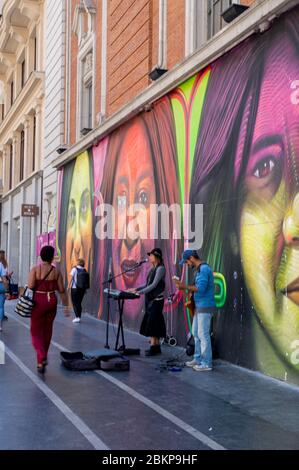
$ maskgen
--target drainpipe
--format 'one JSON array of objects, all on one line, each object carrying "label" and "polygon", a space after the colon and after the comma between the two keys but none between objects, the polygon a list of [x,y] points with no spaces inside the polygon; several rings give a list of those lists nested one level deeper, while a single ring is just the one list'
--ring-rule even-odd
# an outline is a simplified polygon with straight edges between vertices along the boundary
[{"label": "drainpipe", "polygon": [[167,0],[159,0],[159,34],[158,57],[158,62],[157,67],[161,69],[166,69],[166,61],[167,31]]}]

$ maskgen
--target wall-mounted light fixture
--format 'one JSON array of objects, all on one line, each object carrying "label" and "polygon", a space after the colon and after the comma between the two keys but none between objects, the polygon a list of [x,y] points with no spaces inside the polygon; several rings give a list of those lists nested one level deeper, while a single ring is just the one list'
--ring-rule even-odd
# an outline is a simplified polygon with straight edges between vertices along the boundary
[{"label": "wall-mounted light fixture", "polygon": [[160,67],[155,67],[149,74],[150,79],[153,81],[154,81],[158,79],[168,71],[167,69],[159,68]]},{"label": "wall-mounted light fixture", "polygon": [[233,3],[233,4],[223,11],[221,15],[225,22],[228,23],[232,22],[235,19],[243,13],[249,8],[249,6]]},{"label": "wall-mounted light fixture", "polygon": [[92,129],[90,128],[82,128],[84,129],[80,129],[82,130],[80,131],[83,136],[84,136],[91,132]]},{"label": "wall-mounted light fixture", "polygon": [[59,146],[56,150],[56,151],[59,155],[63,153],[67,150],[67,146],[66,145],[63,145]]}]

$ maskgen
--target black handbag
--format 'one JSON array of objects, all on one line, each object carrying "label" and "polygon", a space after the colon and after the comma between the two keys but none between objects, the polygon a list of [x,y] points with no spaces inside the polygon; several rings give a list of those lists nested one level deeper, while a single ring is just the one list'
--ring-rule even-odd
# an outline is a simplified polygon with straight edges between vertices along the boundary
[{"label": "black handbag", "polygon": [[[34,298],[34,294],[36,289],[31,289],[27,286],[26,285],[24,293],[20,296],[18,300],[15,308],[15,312],[19,315],[24,318],[29,318],[35,305]],[[53,265],[47,274],[43,279],[38,282],[42,282],[47,279],[47,278],[54,268],[53,269]]]},{"label": "black handbag", "polygon": [[15,308],[15,313],[25,318],[31,317],[32,310],[35,304],[34,299],[34,290],[30,289],[26,286],[24,293],[19,298]]}]

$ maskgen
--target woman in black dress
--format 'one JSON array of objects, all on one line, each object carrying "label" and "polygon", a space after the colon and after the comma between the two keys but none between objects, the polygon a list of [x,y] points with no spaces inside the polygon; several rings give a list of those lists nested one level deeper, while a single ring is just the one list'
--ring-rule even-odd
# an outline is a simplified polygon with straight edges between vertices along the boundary
[{"label": "woman in black dress", "polygon": [[145,356],[151,356],[161,354],[161,349],[159,339],[166,337],[166,328],[163,313],[164,300],[165,280],[165,276],[166,272],[161,249],[155,247],[148,255],[152,264],[152,268],[147,277],[147,281],[146,285],[136,288],[137,293],[145,295],[145,314],[140,327],[140,334],[151,338],[151,344],[150,349],[145,351]]}]

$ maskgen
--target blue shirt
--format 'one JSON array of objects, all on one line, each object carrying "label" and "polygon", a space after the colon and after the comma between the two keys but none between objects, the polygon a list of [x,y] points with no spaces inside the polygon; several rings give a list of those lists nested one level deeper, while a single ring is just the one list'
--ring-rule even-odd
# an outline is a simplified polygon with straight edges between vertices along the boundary
[{"label": "blue shirt", "polygon": [[7,274],[7,268],[6,270],[1,262],[0,264],[0,276],[1,278],[6,276]]},{"label": "blue shirt", "polygon": [[197,312],[198,313],[209,313],[214,312],[216,308],[215,297],[214,298],[215,292],[214,279],[213,272],[211,268],[208,264],[202,264],[198,269],[195,278],[195,285],[198,290],[194,294],[194,300]]}]

